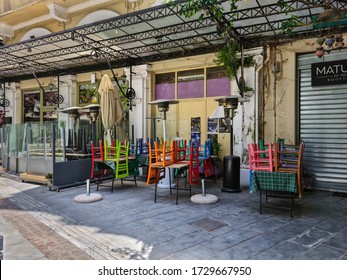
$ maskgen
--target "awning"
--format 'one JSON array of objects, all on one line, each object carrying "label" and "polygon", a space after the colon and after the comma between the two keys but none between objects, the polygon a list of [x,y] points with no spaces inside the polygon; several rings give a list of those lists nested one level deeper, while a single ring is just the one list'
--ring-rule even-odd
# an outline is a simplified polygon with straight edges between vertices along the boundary
[{"label": "awning", "polygon": [[[178,6],[162,5],[131,13],[56,33],[34,38],[18,43],[0,47],[0,82],[18,81],[33,78],[33,72],[38,77],[45,77],[71,74],[115,68],[145,64],[152,62],[215,52],[219,50],[224,43],[224,39],[219,37],[216,31],[216,24],[208,18],[200,21],[198,15],[192,18],[186,18],[180,14]],[[285,1],[291,4],[294,13],[302,23],[302,27],[297,28],[289,35],[279,35],[281,28],[281,23],[292,16],[277,6],[277,0],[265,0],[263,1],[238,1],[239,10],[233,16],[230,12],[230,1],[221,1],[225,10],[227,18],[235,17],[235,34],[243,39],[245,48],[254,47],[273,42],[282,42],[299,38],[317,36],[325,27],[311,25],[312,19],[316,18],[325,10],[321,0],[299,1]],[[347,0],[331,1],[332,8],[338,11],[347,11]],[[342,33],[347,31],[346,22],[342,20],[339,29]]]}]

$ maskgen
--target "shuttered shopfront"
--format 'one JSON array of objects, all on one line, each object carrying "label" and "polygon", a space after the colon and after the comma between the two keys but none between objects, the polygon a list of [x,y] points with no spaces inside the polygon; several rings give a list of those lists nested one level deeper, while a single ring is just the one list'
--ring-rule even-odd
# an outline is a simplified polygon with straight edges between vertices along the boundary
[{"label": "shuttered shopfront", "polygon": [[303,160],[304,168],[304,174],[307,173],[313,177],[313,187],[319,189],[347,192],[347,49],[339,51],[334,49],[330,54],[327,53],[320,59],[316,57],[314,53],[298,56],[298,72],[297,76],[298,80],[299,108],[298,112],[299,118],[299,136],[305,143],[304,156]]}]

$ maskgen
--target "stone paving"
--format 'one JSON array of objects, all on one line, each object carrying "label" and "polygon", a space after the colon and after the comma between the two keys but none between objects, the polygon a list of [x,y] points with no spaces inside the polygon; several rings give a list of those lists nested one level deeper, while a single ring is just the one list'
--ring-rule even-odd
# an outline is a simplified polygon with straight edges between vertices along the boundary
[{"label": "stone paving", "polygon": [[[195,204],[190,201],[189,192],[180,191],[178,205],[175,204],[175,194],[170,195],[169,189],[159,189],[157,203],[154,203],[154,188],[139,181],[136,188],[132,182],[126,182],[122,186],[118,180],[113,193],[106,187],[100,187],[98,193],[103,196],[103,200],[92,203],[74,203],[75,197],[86,192],[86,186],[63,189],[58,192],[49,190],[46,186],[24,183],[14,179],[0,177],[0,235],[4,235],[4,259],[145,259],[158,260],[241,259],[280,259],[291,260],[316,259],[347,260],[347,200],[346,195],[320,191],[306,191],[302,200],[295,199],[294,217],[290,219],[289,210],[264,209],[262,216],[259,212],[259,193],[249,194],[245,185],[240,193],[228,193],[220,191],[222,182],[206,181],[207,192],[220,197],[217,203],[205,205]],[[194,187],[195,193],[201,193],[200,187]],[[288,200],[280,203],[278,199],[272,199],[277,203],[288,204]],[[92,192],[96,193],[96,187],[92,185]]]}]

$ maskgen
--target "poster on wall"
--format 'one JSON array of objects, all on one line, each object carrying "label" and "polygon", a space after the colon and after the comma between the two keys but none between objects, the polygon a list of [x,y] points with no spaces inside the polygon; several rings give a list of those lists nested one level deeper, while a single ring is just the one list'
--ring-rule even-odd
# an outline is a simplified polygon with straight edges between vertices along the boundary
[{"label": "poster on wall", "polygon": [[200,136],[201,121],[200,117],[194,117],[196,118],[191,118],[191,139],[193,139],[199,141],[201,137]]},{"label": "poster on wall", "polygon": [[218,132],[218,119],[212,118],[214,119],[208,118],[208,134],[217,134]]},{"label": "poster on wall", "polygon": [[221,120],[220,118],[219,127],[219,133],[229,133],[230,131],[230,118],[222,118]]},{"label": "poster on wall", "polygon": [[191,118],[191,133],[200,133],[200,129],[201,123],[200,117],[194,117],[196,118]]}]

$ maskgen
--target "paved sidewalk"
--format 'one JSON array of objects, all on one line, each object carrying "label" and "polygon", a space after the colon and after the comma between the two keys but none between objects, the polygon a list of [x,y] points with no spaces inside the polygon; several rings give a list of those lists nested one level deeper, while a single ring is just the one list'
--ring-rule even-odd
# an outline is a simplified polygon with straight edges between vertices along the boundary
[{"label": "paved sidewalk", "polygon": [[[51,191],[45,186],[25,183],[0,176],[0,235],[4,235],[4,259],[150,259],[154,260],[165,259],[290,259],[347,259],[347,200],[345,196],[328,192],[312,191],[304,193],[303,199],[295,201],[294,218],[290,218],[289,211],[265,209],[263,215],[259,214],[259,194],[249,194],[247,188],[243,187],[241,193],[229,193],[221,192],[221,182],[206,181],[207,192],[217,195],[219,199],[218,203],[206,205],[195,204],[190,201],[189,192],[180,191],[179,196],[179,204],[175,205],[175,195],[170,195],[168,189],[159,189],[157,203],[154,203],[154,189],[140,182],[136,188],[132,182],[127,182],[122,186],[118,180],[113,194],[108,187],[100,187],[98,193],[103,196],[103,200],[93,203],[74,203],[75,196],[85,193],[85,186],[64,189],[59,192]],[[195,192],[200,194],[200,188],[196,187]],[[91,192],[96,192],[94,184]]]}]

